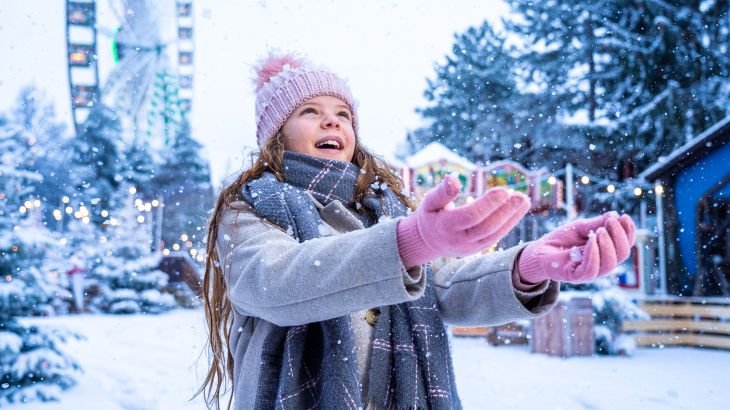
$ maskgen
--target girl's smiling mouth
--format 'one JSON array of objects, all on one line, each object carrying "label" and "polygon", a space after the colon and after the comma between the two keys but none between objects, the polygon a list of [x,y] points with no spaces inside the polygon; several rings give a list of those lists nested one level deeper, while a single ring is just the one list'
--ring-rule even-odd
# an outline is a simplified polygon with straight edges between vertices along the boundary
[{"label": "girl's smiling mouth", "polygon": [[330,135],[322,138],[315,143],[315,148],[322,150],[329,151],[341,151],[344,147],[344,143],[343,139],[339,136],[334,135]]}]

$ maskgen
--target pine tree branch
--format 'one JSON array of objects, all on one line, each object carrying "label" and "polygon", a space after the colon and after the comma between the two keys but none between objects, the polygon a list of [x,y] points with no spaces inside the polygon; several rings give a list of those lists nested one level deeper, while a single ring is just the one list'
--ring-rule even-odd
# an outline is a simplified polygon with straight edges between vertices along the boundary
[{"label": "pine tree branch", "polygon": [[614,38],[601,38],[596,41],[598,45],[603,46],[610,48],[614,48],[631,51],[638,53],[642,55],[652,55],[656,50],[661,43],[661,38],[657,37],[649,46],[639,46]]},{"label": "pine tree branch", "polygon": [[650,102],[639,107],[631,111],[610,124],[610,128],[615,129],[622,125],[634,120],[640,116],[644,116],[654,109],[660,103],[665,99],[670,96],[673,91],[679,88],[679,84],[674,81],[670,81],[665,89],[654,97]]}]

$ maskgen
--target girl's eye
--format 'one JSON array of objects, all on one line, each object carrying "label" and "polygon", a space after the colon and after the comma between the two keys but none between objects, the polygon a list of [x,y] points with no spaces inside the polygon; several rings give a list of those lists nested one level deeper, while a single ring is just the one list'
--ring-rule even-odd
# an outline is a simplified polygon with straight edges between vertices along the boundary
[{"label": "girl's eye", "polygon": [[349,120],[350,118],[350,114],[348,112],[344,111],[341,112],[337,114]]},{"label": "girl's eye", "polygon": [[310,107],[306,108],[305,108],[300,112],[303,114],[307,114],[312,113],[316,114],[317,113],[315,109]]}]

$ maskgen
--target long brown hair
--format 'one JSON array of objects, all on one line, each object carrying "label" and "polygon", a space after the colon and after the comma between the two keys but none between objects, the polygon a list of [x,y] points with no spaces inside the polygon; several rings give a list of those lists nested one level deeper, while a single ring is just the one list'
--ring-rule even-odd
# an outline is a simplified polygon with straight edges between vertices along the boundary
[{"label": "long brown hair", "polygon": [[[204,306],[209,334],[208,343],[212,353],[210,368],[203,384],[193,397],[203,394],[207,407],[214,405],[216,409],[220,409],[220,399],[226,392],[228,383],[233,381],[233,366],[234,360],[229,348],[229,338],[231,331],[231,303],[226,294],[226,288],[216,248],[218,228],[224,208],[234,201],[242,199],[241,188],[246,182],[258,178],[266,171],[271,172],[280,181],[284,180],[283,166],[284,146],[284,136],[280,130],[274,137],[269,139],[259,151],[258,156],[251,167],[241,173],[235,181],[223,189],[219,193],[214,210],[208,226],[207,243],[207,254],[203,284]],[[379,179],[384,182],[407,207],[413,209],[413,204],[409,197],[402,193],[403,184],[400,178],[391,171],[382,159],[374,155],[356,141],[352,163],[363,170],[357,180],[355,191],[355,201],[360,202],[367,193],[372,182]],[[234,387],[232,385],[227,407],[231,407]]]}]

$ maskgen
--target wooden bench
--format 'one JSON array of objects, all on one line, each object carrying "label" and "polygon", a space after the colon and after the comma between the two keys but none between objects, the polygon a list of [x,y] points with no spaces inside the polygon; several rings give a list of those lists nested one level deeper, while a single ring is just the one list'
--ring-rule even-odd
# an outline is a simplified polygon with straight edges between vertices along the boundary
[{"label": "wooden bench", "polygon": [[454,336],[469,337],[485,337],[488,343],[493,346],[506,345],[525,345],[529,343],[529,331],[525,324],[518,322],[512,322],[506,324],[490,327],[451,327],[451,331]]},{"label": "wooden bench", "polygon": [[672,345],[700,347],[707,347],[730,350],[730,299],[722,298],[669,298],[640,301],[639,306],[651,316],[651,320],[645,321],[627,321],[623,323],[623,330],[634,334],[637,346],[649,346],[654,347]]},{"label": "wooden bench", "polygon": [[490,329],[486,327],[462,327],[452,326],[451,331],[454,336],[469,337],[486,337]]},{"label": "wooden bench", "polygon": [[519,322],[512,322],[502,325],[488,328],[488,332],[486,336],[487,341],[491,346],[510,345],[525,345],[529,344],[530,339],[528,327],[524,324]]}]

